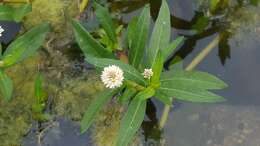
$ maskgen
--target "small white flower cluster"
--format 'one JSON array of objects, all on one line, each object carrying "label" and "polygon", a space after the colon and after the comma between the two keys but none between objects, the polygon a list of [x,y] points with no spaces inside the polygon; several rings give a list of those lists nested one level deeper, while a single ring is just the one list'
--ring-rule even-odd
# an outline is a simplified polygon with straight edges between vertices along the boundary
[{"label": "small white flower cluster", "polygon": [[101,79],[102,81],[107,88],[112,88],[110,89],[120,87],[123,83],[124,78],[122,69],[117,66],[113,65],[111,65],[109,66],[104,68],[103,72],[102,70]]},{"label": "small white flower cluster", "polygon": [[153,76],[153,72],[152,69],[144,69],[144,72],[141,74],[143,75],[145,79],[149,79]]},{"label": "small white flower cluster", "polygon": [[[102,70],[101,79],[106,88],[111,88],[111,89],[120,87],[123,83],[124,78],[124,74],[123,70],[119,67],[115,65],[110,65],[106,67]],[[153,72],[152,69],[145,69],[143,73],[141,74],[143,75],[145,79],[149,79],[153,76]]]},{"label": "small white flower cluster", "polygon": [[0,37],[1,37],[3,32],[5,31],[2,27],[1,25],[0,28]]}]

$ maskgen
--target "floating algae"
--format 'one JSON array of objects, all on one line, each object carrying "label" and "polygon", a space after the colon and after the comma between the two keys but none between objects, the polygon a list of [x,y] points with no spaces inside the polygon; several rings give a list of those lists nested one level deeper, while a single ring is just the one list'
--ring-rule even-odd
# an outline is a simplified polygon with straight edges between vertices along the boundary
[{"label": "floating algae", "polygon": [[32,3],[32,12],[27,15],[24,22],[23,22],[26,29],[29,29],[34,26],[41,23],[46,21],[50,23],[53,29],[51,37],[53,39],[58,40],[59,43],[62,43],[62,41],[68,41],[65,39],[71,39],[71,35],[73,37],[72,30],[70,27],[70,21],[68,21],[72,18],[74,18],[79,14],[78,5],[78,1],[76,0],[33,0]]},{"label": "floating algae", "polygon": [[244,48],[248,48],[247,45],[250,44],[254,44],[259,41],[260,37],[260,12],[260,5],[258,6],[247,6],[239,8],[235,13],[231,14],[229,18],[228,19],[230,22],[230,27],[229,31],[234,34],[232,40],[236,40],[234,41],[239,45],[245,45]]}]

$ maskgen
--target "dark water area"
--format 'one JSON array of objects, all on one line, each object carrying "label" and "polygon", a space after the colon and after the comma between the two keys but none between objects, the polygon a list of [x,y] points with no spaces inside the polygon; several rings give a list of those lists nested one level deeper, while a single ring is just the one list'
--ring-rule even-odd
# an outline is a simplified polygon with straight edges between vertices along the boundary
[{"label": "dark water area", "polygon": [[[215,75],[227,83],[229,87],[223,90],[215,92],[227,98],[226,102],[214,104],[199,104],[176,101],[170,113],[169,118],[163,131],[157,130],[157,125],[163,109],[163,104],[155,100],[149,100],[146,119],[143,123],[140,137],[144,143],[139,145],[156,146],[164,145],[169,146],[260,146],[260,80],[259,76],[260,72],[260,47],[260,23],[254,23],[257,25],[249,26],[246,30],[241,23],[241,28],[238,28],[231,36],[228,30],[230,26],[226,24],[226,21],[222,21],[222,15],[212,18],[209,25],[200,32],[194,32],[194,24],[203,14],[197,6],[196,1],[192,0],[167,0],[171,10],[172,32],[172,40],[181,35],[186,37],[185,41],[165,64],[166,69],[174,57],[179,56],[184,59],[184,66],[187,66],[198,53],[204,48],[218,35],[226,35],[213,50],[195,69],[207,72]],[[79,124],[66,119],[60,119],[42,136],[42,146],[90,146],[94,145],[91,141],[90,131],[82,135],[79,132]],[[111,11],[118,13],[117,20],[124,25],[128,23],[131,17],[138,15],[144,5],[150,4],[153,21],[157,17],[160,5],[160,1],[155,0],[129,1],[114,1],[110,0],[108,4]],[[38,145],[35,134],[37,131],[32,131],[24,138],[23,146],[34,146]],[[91,29],[98,25],[95,19],[91,17],[85,21],[87,28]],[[258,18],[260,18],[259,6],[255,12]],[[93,13],[85,15],[91,16]]]},{"label": "dark water area", "polygon": [[79,124],[72,121],[61,118],[51,123],[47,123],[49,128],[45,128],[45,131],[41,131],[42,136],[40,137],[41,139],[40,143],[39,141],[39,133],[36,129],[38,129],[35,127],[35,130],[31,130],[29,134],[26,137],[22,145],[27,146],[34,146],[38,145],[47,146],[80,146],[93,145],[91,142],[90,135],[89,133],[81,134],[79,133],[80,129]]},{"label": "dark water area", "polygon": [[0,24],[4,30],[12,30],[7,32],[9,33],[7,33],[3,32],[2,35],[2,37],[0,37],[0,42],[4,43],[2,44],[6,44],[11,43],[9,42],[15,38],[15,37],[19,32],[21,28],[21,24],[19,23],[8,21],[0,21]]}]

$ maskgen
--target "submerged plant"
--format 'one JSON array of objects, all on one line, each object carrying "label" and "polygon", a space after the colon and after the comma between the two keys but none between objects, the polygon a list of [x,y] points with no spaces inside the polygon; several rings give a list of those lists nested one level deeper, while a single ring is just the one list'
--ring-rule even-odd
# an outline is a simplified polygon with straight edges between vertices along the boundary
[{"label": "submerged plant", "polygon": [[36,100],[34,104],[32,106],[33,118],[38,121],[45,121],[49,119],[50,117],[50,115],[44,113],[44,112],[46,108],[47,94],[44,90],[43,85],[43,78],[42,74],[38,73],[37,77],[36,77],[34,90],[35,90],[34,92]]},{"label": "submerged plant", "polygon": [[[99,70],[103,70],[101,78],[107,89],[97,95],[93,102],[88,108],[81,122],[81,131],[84,132],[90,127],[98,113],[102,108],[112,97],[116,97],[122,104],[127,105],[128,109],[120,122],[120,126],[116,142],[112,145],[121,146],[125,146],[129,144],[140,127],[145,115],[147,100],[153,97],[168,105],[172,105],[172,97],[178,100],[194,102],[220,102],[225,100],[224,98],[208,91],[208,90],[225,88],[227,85],[222,81],[216,77],[205,72],[195,71],[188,71],[173,68],[167,71],[163,69],[163,64],[169,56],[183,40],[183,37],[179,37],[174,41],[170,42],[171,29],[170,22],[170,12],[166,1],[163,0],[158,17],[155,23],[149,44],[145,45],[148,38],[150,22],[150,8],[146,5],[139,17],[132,19],[128,27],[127,41],[129,49],[125,49],[123,53],[128,52],[128,61],[123,58],[119,55],[115,56],[120,51],[116,48],[111,49],[104,47],[90,35],[79,22],[75,21],[72,22],[74,29],[76,39],[84,54],[87,62],[93,65]],[[109,11],[97,4],[95,4],[97,8],[103,11],[97,10],[100,22],[110,39],[116,41],[115,34],[116,31],[112,20],[109,16]]]}]

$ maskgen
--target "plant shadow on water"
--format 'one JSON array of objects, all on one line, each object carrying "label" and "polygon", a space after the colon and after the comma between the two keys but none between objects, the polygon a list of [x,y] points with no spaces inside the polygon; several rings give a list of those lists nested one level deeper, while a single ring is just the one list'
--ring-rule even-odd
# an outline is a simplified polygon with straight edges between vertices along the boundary
[{"label": "plant shadow on water", "polygon": [[[219,104],[195,104],[175,102],[166,126],[162,132],[158,128],[158,122],[163,108],[162,104],[154,100],[149,100],[146,112],[146,118],[142,125],[142,139],[145,145],[159,145],[165,140],[167,146],[230,146],[258,146],[260,142],[256,135],[260,135],[260,116],[259,112],[260,106],[260,94],[259,85],[260,79],[256,77],[260,74],[260,69],[257,61],[260,56],[260,50],[258,49],[260,36],[260,23],[250,26],[242,23],[243,19],[227,17],[232,20],[224,21],[228,18],[210,17],[210,21],[197,23],[202,20],[205,14],[200,8],[198,8],[193,0],[168,0],[172,15],[171,17],[172,31],[173,36],[180,35],[184,35],[186,39],[182,46],[169,58],[164,67],[168,68],[174,58],[178,56],[184,59],[184,65],[188,64],[200,50],[206,46],[214,37],[217,33],[223,36],[215,50],[197,67],[201,70],[212,73],[216,75],[227,82],[230,86],[227,90],[219,92],[222,95],[227,98],[227,102]],[[73,122],[62,119],[58,119],[52,128],[45,133],[43,145],[58,146],[71,146],[92,145],[88,134],[79,135],[79,129]],[[149,3],[151,5],[153,21],[157,17],[161,2],[157,0],[128,1],[120,2],[110,0],[108,5],[112,11],[119,14],[118,21],[123,25],[128,23],[130,17],[137,14],[144,5]],[[29,146],[35,146],[37,141],[30,139],[35,134],[33,130],[26,137],[22,145]],[[80,56],[80,52],[71,51],[67,49],[66,55],[70,57],[73,61],[76,56]],[[260,11],[256,8],[252,8],[252,14],[255,14],[256,20],[260,20]],[[76,61],[75,69],[81,70],[87,67]],[[250,12],[246,13],[251,7],[249,6],[246,10],[242,10],[241,15],[248,14],[245,18],[252,17]],[[64,87],[63,95],[72,96]],[[74,115],[74,119],[78,119],[80,114],[75,116],[73,112],[64,114]],[[233,25],[239,29],[230,31],[233,27],[229,25]],[[74,82],[70,87],[71,91],[73,85],[82,85]],[[56,110],[65,108],[60,104]],[[73,108],[78,103],[71,103]],[[72,81],[67,81],[70,85]],[[82,109],[78,109],[81,113]]]}]

